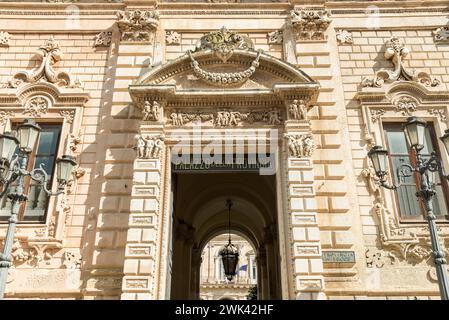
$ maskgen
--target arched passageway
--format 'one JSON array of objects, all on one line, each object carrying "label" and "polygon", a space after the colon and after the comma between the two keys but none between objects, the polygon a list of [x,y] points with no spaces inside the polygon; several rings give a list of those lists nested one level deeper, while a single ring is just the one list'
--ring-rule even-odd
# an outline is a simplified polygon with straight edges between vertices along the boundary
[{"label": "arched passageway", "polygon": [[232,199],[231,224],[232,232],[244,238],[253,245],[257,262],[257,273],[258,295],[259,299],[280,299],[279,255],[277,231],[276,182],[274,175],[260,175],[256,173],[239,172],[241,173],[177,174],[172,178],[174,183],[173,236],[171,287],[171,299],[199,299],[201,255],[207,243],[216,236],[228,232],[228,211],[226,205],[226,199]]}]

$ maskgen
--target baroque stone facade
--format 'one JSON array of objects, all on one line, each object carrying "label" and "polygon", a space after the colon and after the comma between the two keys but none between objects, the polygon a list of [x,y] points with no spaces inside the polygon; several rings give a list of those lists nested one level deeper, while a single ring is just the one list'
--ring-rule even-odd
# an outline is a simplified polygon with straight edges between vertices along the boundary
[{"label": "baroque stone facade", "polygon": [[[232,229],[251,244],[257,264],[258,297],[265,299],[439,299],[426,221],[401,219],[395,194],[381,188],[366,155],[373,144],[384,144],[384,123],[401,122],[413,114],[432,123],[438,137],[447,129],[449,93],[448,1],[430,1],[424,6],[421,1],[354,1],[345,8],[340,1],[261,1],[223,1],[183,2],[126,0],[73,3],[50,1],[43,6],[37,2],[25,7],[19,3],[0,2],[0,133],[12,130],[17,123],[31,117],[39,123],[59,124],[61,128],[57,155],[70,154],[76,157],[77,171],[64,194],[49,201],[45,221],[35,224],[18,222],[5,298],[141,299],[200,298],[200,288],[213,284],[201,282],[204,267],[201,255],[208,241],[227,229],[226,196],[233,198]],[[249,163],[218,167],[211,163],[175,164],[179,153],[186,150],[189,157],[205,151],[212,156],[242,152],[249,158],[257,146],[269,147],[277,167],[269,174],[254,174]],[[440,237],[449,255],[449,219],[437,223]],[[0,222],[0,242],[5,236],[7,223]],[[69,5],[77,7],[77,16],[63,10]],[[365,9],[379,3],[375,15]],[[441,149],[442,162],[449,163],[446,153]]]}]

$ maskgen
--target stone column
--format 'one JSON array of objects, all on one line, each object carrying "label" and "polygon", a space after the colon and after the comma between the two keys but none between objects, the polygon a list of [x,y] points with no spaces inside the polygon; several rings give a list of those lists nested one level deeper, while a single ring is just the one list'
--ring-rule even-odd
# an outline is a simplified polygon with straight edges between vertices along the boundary
[{"label": "stone column", "polygon": [[258,285],[260,289],[258,287],[258,299],[269,299],[269,294],[268,292],[269,288],[267,270],[267,263],[266,259],[267,259],[266,251],[265,247],[259,247],[256,258],[259,272],[258,273]]},{"label": "stone column", "polygon": [[191,289],[190,298],[196,300],[200,299],[199,298],[200,284],[201,279],[200,270],[201,262],[202,264],[201,250],[197,248],[193,248],[192,251],[192,257],[191,270],[192,276],[191,278],[192,280],[190,288]]},{"label": "stone column", "polygon": [[286,145],[287,193],[287,204],[291,222],[291,250],[294,267],[293,274],[295,283],[294,288],[296,299],[325,299],[324,290],[323,266],[321,255],[320,235],[317,218],[315,194],[313,185],[314,177],[313,162],[311,158],[314,148],[313,138],[311,134],[309,120],[288,120],[285,124]]}]

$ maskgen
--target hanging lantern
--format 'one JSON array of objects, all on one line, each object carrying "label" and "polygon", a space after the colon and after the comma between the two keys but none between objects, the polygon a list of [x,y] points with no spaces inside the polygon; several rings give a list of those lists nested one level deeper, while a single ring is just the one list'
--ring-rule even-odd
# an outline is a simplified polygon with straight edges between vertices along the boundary
[{"label": "hanging lantern", "polygon": [[231,243],[231,236],[230,229],[231,225],[230,214],[231,210],[232,202],[231,200],[227,200],[228,214],[228,225],[229,237],[228,244],[223,247],[219,252],[220,257],[221,256],[223,264],[225,275],[230,282],[236,274],[236,272],[239,256],[238,248]]}]

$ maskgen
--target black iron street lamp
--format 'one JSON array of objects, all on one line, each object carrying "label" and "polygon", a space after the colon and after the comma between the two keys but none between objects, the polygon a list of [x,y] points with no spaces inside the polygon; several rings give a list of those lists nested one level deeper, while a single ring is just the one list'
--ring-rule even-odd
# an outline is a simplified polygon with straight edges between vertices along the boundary
[{"label": "black iron street lamp", "polygon": [[[410,146],[416,155],[416,165],[402,164],[397,168],[398,185],[389,184],[385,178],[388,174],[387,163],[387,158],[388,152],[380,146],[374,146],[368,153],[377,176],[382,187],[392,190],[396,190],[401,184],[401,178],[411,177],[415,171],[420,175],[420,189],[415,195],[422,200],[426,210],[435,265],[437,273],[440,294],[442,300],[449,300],[449,285],[447,271],[446,267],[447,263],[443,249],[440,243],[436,227],[436,217],[433,210],[432,200],[436,193],[434,188],[435,182],[435,173],[438,172],[449,181],[449,175],[445,174],[441,161],[433,151],[429,159],[425,160],[420,152],[424,147],[425,131],[427,123],[415,117],[409,117],[403,128],[406,138]],[[446,130],[441,139],[449,155],[449,130]]]},{"label": "black iron street lamp", "polygon": [[239,256],[238,248],[231,243],[231,221],[230,216],[232,204],[232,201],[228,199],[226,202],[228,209],[228,226],[229,236],[228,243],[224,247],[220,249],[219,254],[222,259],[225,275],[230,282],[236,274],[236,270],[238,262]]},{"label": "black iron street lamp", "polygon": [[[28,176],[42,186],[45,193],[49,196],[58,195],[62,193],[69,180],[76,163],[72,157],[68,155],[64,155],[59,159],[57,159],[57,178],[58,186],[56,192],[52,192],[48,189],[49,177],[42,163],[38,167],[30,171],[26,170],[28,162],[29,155],[34,149],[39,137],[40,127],[31,120],[27,119],[24,123],[18,126],[18,138],[8,132],[0,135],[0,183],[2,190],[0,194],[0,200],[6,195],[11,202],[11,215],[8,221],[8,227],[6,236],[4,243],[3,253],[0,253],[0,299],[3,299],[9,267],[12,265],[12,259],[11,254],[14,236],[20,205],[28,199],[24,189],[24,178]],[[14,190],[9,190],[10,185],[16,182]],[[16,148],[20,148],[18,154],[16,154]]]}]

